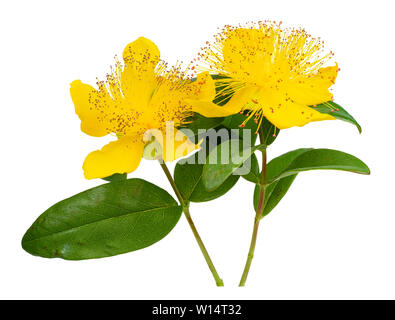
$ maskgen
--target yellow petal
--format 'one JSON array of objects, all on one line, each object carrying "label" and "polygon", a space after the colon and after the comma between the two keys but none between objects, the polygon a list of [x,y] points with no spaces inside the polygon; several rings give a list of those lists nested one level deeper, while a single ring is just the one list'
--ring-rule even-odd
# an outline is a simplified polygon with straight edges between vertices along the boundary
[{"label": "yellow petal", "polygon": [[141,37],[129,44],[124,48],[123,57],[125,65],[133,66],[136,71],[142,72],[152,70],[156,67],[160,59],[160,53],[158,48],[151,40]]},{"label": "yellow petal", "polygon": [[[327,114],[323,114],[307,106],[299,104],[289,101],[283,101],[281,105],[277,104],[270,104],[264,103],[263,112],[264,116],[273,124],[280,129],[285,129],[296,126],[303,126],[309,122],[325,120],[334,120],[335,118]],[[263,99],[259,100],[263,102]]]},{"label": "yellow petal", "polygon": [[212,78],[208,72],[204,72],[197,75],[196,83],[195,81],[194,84],[197,85],[197,99],[211,102],[215,97],[216,95],[215,82]]},{"label": "yellow petal", "polygon": [[151,136],[155,137],[155,153],[150,148],[150,153],[155,154],[155,158],[160,157],[165,161],[173,161],[181,157],[183,157],[194,151],[199,149],[200,145],[200,141],[198,144],[193,143],[182,131],[177,129],[172,126],[166,126],[166,133],[164,133],[159,130],[150,130],[149,133]]},{"label": "yellow petal", "polygon": [[255,87],[250,87],[241,89],[236,93],[232,97],[228,103],[223,106],[219,106],[215,104],[210,102],[194,100],[190,99],[187,102],[192,106],[192,110],[206,117],[223,117],[239,113],[250,101],[255,94],[257,90]]},{"label": "yellow petal", "polygon": [[174,134],[172,133],[168,134],[164,136],[164,143],[162,144],[163,152],[162,157],[164,161],[173,161],[179,158],[186,156],[190,153],[194,151],[199,149],[200,143],[196,144],[191,141],[182,131],[175,129]]},{"label": "yellow petal", "polygon": [[205,117],[225,117],[233,114],[235,113],[230,110],[230,112],[226,107],[222,107],[217,105],[212,102],[198,100],[188,99],[185,101],[192,107],[192,111],[196,112],[204,116]]},{"label": "yellow petal", "polygon": [[105,136],[108,132],[106,129],[106,124],[101,117],[101,112],[105,112],[109,107],[109,103],[104,95],[96,90],[92,86],[82,83],[79,79],[70,83],[70,94],[75,107],[75,111],[81,121],[81,130],[89,135],[97,137]]},{"label": "yellow petal", "polygon": [[157,84],[155,73],[155,68],[160,60],[160,52],[156,45],[148,39],[141,37],[135,41],[126,46],[123,53],[123,57],[125,64],[124,70],[122,71],[121,80],[122,91],[126,99],[129,100],[134,101],[135,105],[142,106],[146,106]]},{"label": "yellow petal", "polygon": [[127,136],[125,136],[117,140],[106,145],[100,150],[91,152],[86,158],[83,165],[84,174],[86,179],[103,178],[110,176],[116,173],[129,173],[133,171],[138,167],[142,157],[144,147],[144,143],[138,139],[133,139]]},{"label": "yellow petal", "polygon": [[297,103],[308,105],[313,105],[323,103],[331,100],[333,96],[329,91],[329,88],[334,84],[337,77],[338,71],[338,65],[324,68],[318,70],[317,74],[305,78],[301,80],[300,79],[296,79],[288,83],[285,89],[291,99]]},{"label": "yellow petal", "polygon": [[236,92],[229,101],[223,106],[233,114],[235,114],[243,110],[246,105],[249,104],[255,95],[257,91],[257,87],[245,87]]}]

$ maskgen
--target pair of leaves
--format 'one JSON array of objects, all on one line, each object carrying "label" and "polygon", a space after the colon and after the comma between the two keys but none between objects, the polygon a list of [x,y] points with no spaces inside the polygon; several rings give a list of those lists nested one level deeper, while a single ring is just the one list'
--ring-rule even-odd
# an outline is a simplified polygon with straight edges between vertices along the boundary
[{"label": "pair of leaves", "polygon": [[266,177],[266,183],[264,186],[256,185],[254,193],[254,204],[255,210],[257,209],[261,190],[261,188],[265,188],[265,201],[262,216],[269,214],[285,195],[298,174],[303,171],[328,169],[345,171],[362,174],[370,174],[370,171],[366,164],[354,156],[340,151],[328,149],[322,149],[302,148],[286,153],[270,161],[267,166]]},{"label": "pair of leaves", "polygon": [[[251,120],[247,121],[243,128],[239,128],[240,124],[245,120],[245,115],[237,114],[226,118],[222,124],[227,128],[232,129],[238,129],[238,137],[240,140],[238,144],[244,146],[237,148],[233,147],[237,144],[233,138],[230,142],[224,142],[217,146],[212,152],[218,160],[217,163],[208,163],[204,166],[203,177],[203,181],[204,187],[208,190],[216,190],[228,177],[233,176],[242,165],[249,165],[250,169],[248,174],[241,175],[249,181],[255,183],[260,183],[259,165],[254,152],[260,149],[263,149],[274,142],[278,135],[280,130],[273,125],[265,118],[262,119],[261,126],[261,144],[255,145],[257,137],[257,124]],[[224,147],[231,151],[226,155],[221,155],[221,151]],[[246,133],[250,134],[246,137]]]},{"label": "pair of leaves", "polygon": [[[262,146],[254,147],[253,151],[245,153],[245,156],[235,163],[231,162],[229,166],[223,166],[220,160],[223,156],[220,151],[224,148],[233,152],[228,159],[223,159],[227,162],[231,161],[233,156],[241,150],[243,144],[248,147],[255,144],[257,136],[257,124],[251,120],[247,122],[244,128],[239,127],[246,118],[244,115],[238,114],[223,118],[205,118],[200,115],[196,114],[199,124],[196,128],[191,123],[185,127],[197,131],[197,129],[215,127],[218,132],[225,130],[226,138],[221,135],[221,140],[214,136],[215,131],[208,132],[208,136],[202,145],[203,150],[185,160],[181,160],[176,166],[174,174],[174,178],[177,186],[186,201],[199,202],[210,201],[223,195],[231,189],[237,182],[240,176],[234,173],[248,158],[252,156],[251,160],[252,172],[259,171],[259,166],[256,158],[253,152]],[[267,137],[264,139],[269,143],[273,142],[275,138],[274,133],[280,131],[265,119],[264,125],[267,130]],[[211,152],[217,155],[217,161],[220,165],[204,165],[207,157]],[[210,176],[213,181],[213,185],[209,182],[204,184],[202,179],[204,174]],[[255,182],[255,177],[251,174],[242,176]],[[221,125],[215,126],[221,119]],[[208,173],[204,173],[207,169]]]},{"label": "pair of leaves", "polygon": [[169,193],[164,190],[146,181],[139,179],[130,179],[121,181],[108,183],[88,190],[57,203],[46,211],[36,220],[23,237],[22,246],[28,253],[48,258],[53,258],[57,257],[69,260],[79,260],[106,257],[133,251],[147,247],[164,238],[176,225],[181,215],[182,209]]}]

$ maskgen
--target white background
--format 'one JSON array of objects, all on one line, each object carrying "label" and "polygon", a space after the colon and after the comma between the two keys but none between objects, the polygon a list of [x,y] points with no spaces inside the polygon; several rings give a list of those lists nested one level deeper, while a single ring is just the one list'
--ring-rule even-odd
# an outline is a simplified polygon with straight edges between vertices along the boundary
[{"label": "white background", "polygon": [[[392,1],[230,1],[68,1],[3,1],[0,6],[1,49],[0,54],[1,125],[0,278],[0,298],[162,299],[185,298],[224,299],[395,298],[395,270],[394,149],[394,26]],[[69,94],[69,83],[75,79],[94,84],[96,77],[103,78],[116,54],[121,55],[125,45],[142,35],[151,39],[160,47],[162,58],[171,62],[193,59],[200,48],[223,25],[264,19],[283,20],[286,26],[302,26],[315,36],[321,36],[335,53],[341,70],[335,86],[335,100],[347,109],[363,126],[363,134],[359,135],[355,127],[342,121],[328,121],[282,131],[269,153],[269,158],[299,147],[326,147],[346,151],[363,159],[371,167],[371,177],[333,171],[301,173],[289,192],[275,211],[262,221],[255,256],[246,288],[239,289],[237,285],[245,262],[253,221],[252,194],[254,185],[242,180],[224,197],[208,203],[192,204],[191,211],[200,232],[226,284],[226,288],[216,288],[184,217],[167,238],[149,248],[132,253],[106,259],[77,262],[44,259],[32,256],[22,250],[20,243],[23,234],[39,214],[58,201],[103,182],[85,180],[81,168],[84,158],[90,151],[100,148],[111,139],[90,137],[82,133]],[[145,178],[172,192],[157,163],[144,160],[139,169],[129,176]]]}]

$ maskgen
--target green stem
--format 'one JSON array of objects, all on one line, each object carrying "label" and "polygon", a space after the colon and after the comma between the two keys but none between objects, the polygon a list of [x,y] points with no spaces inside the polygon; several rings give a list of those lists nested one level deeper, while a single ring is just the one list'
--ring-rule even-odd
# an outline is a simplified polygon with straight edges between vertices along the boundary
[{"label": "green stem", "polygon": [[[264,207],[265,195],[265,189],[264,182],[265,184],[266,173],[267,155],[266,150],[262,150],[262,169],[260,190],[258,206],[256,212],[254,223],[252,236],[249,250],[246,263],[244,269],[239,285],[241,287],[245,286],[246,281],[248,276],[255,250],[258,232],[259,226],[260,221],[262,217]],[[262,132],[260,130],[260,139],[262,143],[263,141]]]},{"label": "green stem", "polygon": [[185,202],[175,183],[173,178],[164,161],[160,160],[160,164],[174,191],[181,205],[182,205],[184,214],[186,218],[196,240],[202,253],[211,272],[216,282],[216,286],[224,286],[223,280],[219,276],[210,257],[206,248],[201,238],[191,217],[189,209],[189,205]]}]

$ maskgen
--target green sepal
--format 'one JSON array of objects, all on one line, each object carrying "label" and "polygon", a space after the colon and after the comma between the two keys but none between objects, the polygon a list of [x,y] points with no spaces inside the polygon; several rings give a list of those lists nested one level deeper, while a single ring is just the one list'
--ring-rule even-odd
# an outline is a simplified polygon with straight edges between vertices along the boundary
[{"label": "green sepal", "polygon": [[336,103],[332,101],[331,101],[326,102],[315,106],[309,106],[313,109],[321,113],[328,114],[339,120],[345,121],[354,124],[357,128],[360,134],[362,131],[362,129],[358,122],[342,107]]},{"label": "green sepal", "polygon": [[271,145],[276,139],[278,137],[280,130],[274,125],[265,118],[263,118],[260,126],[260,130],[262,133],[263,142],[262,140],[261,143],[267,146]]}]

